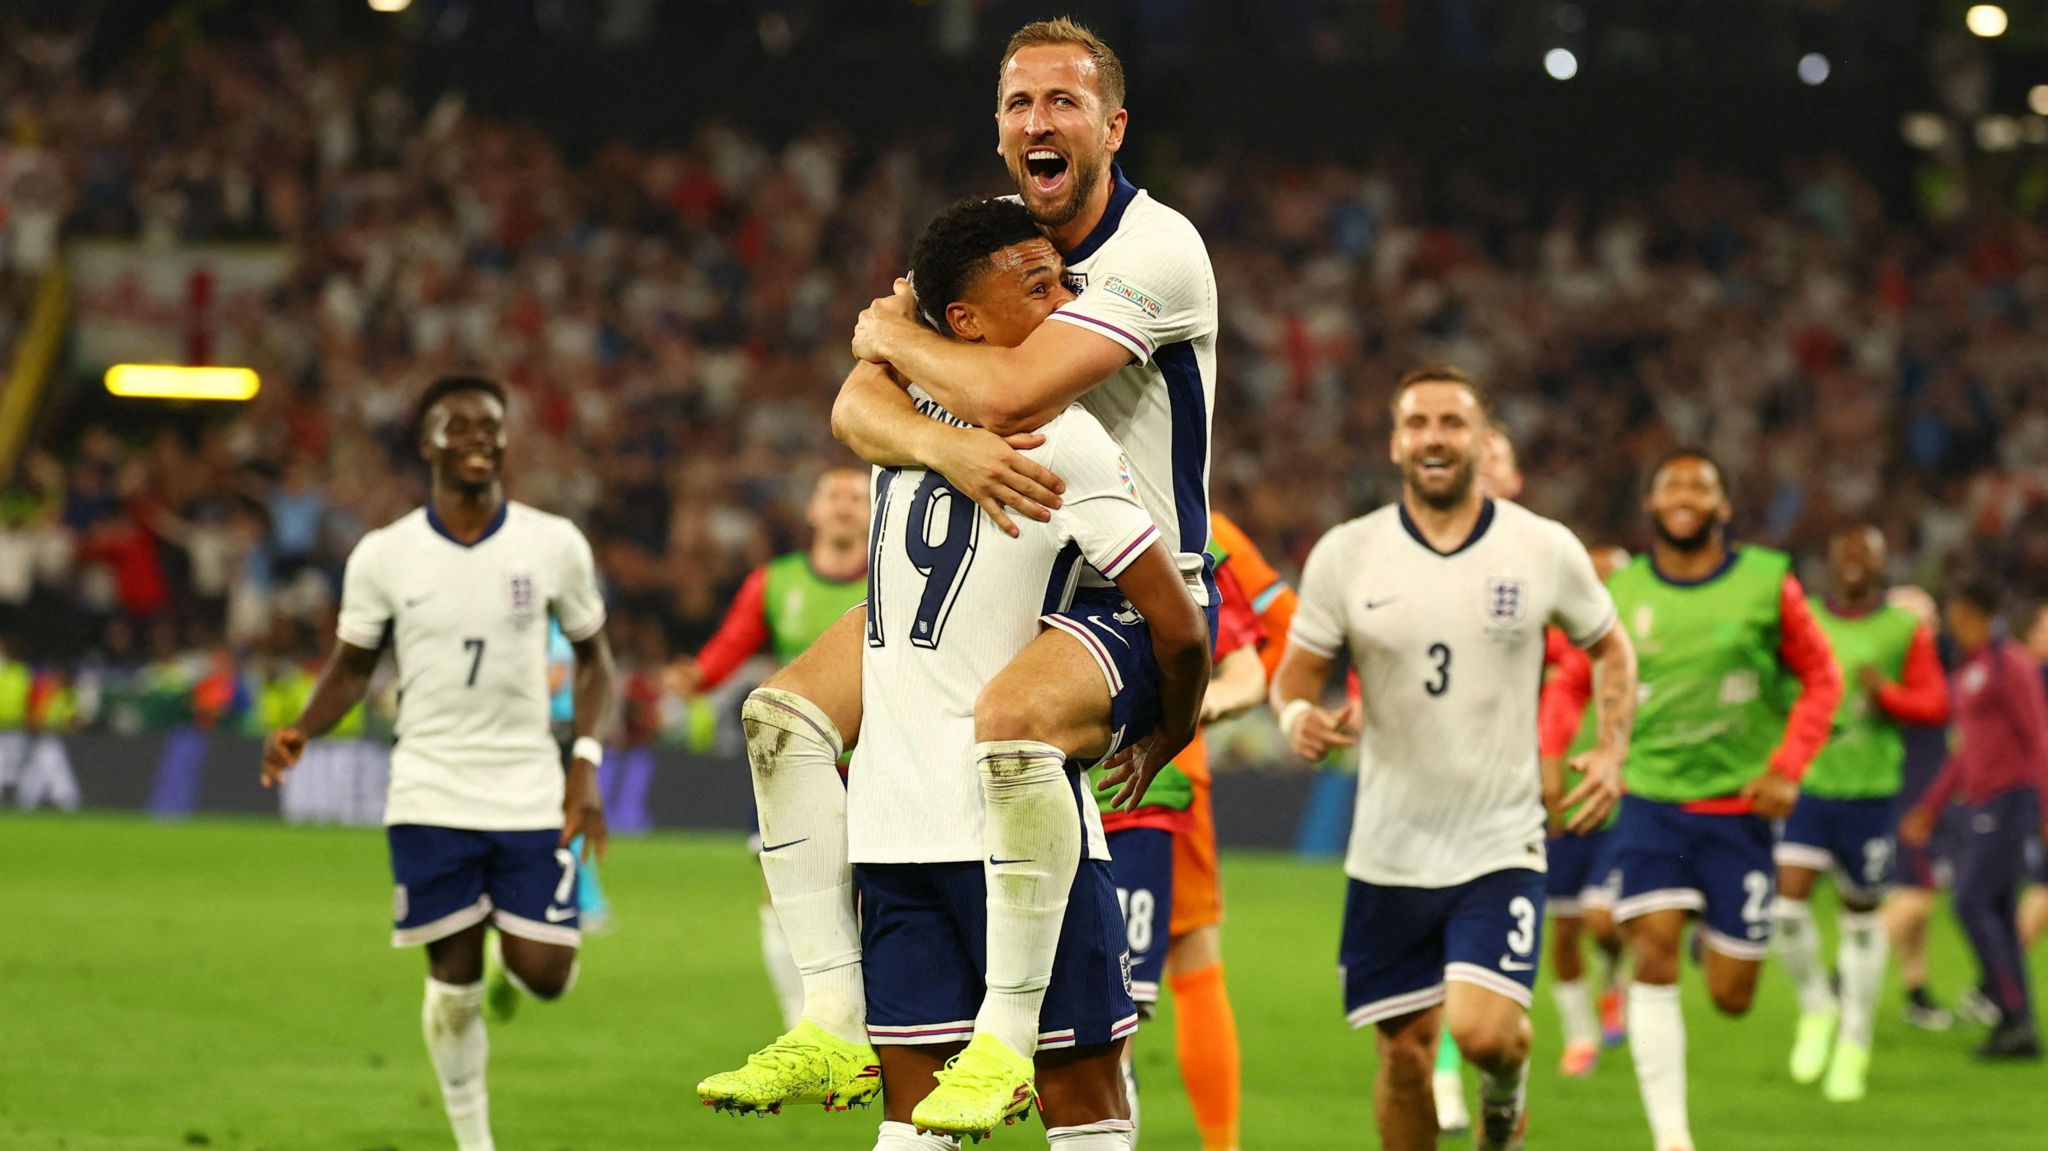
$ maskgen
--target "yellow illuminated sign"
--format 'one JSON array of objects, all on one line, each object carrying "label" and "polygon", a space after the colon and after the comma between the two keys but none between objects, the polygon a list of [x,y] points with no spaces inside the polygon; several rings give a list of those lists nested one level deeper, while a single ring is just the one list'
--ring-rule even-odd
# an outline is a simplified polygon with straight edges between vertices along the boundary
[{"label": "yellow illuminated sign", "polygon": [[225,401],[247,401],[259,393],[260,381],[256,372],[248,368],[139,364],[120,364],[108,369],[105,378],[106,389],[114,396],[125,398]]}]

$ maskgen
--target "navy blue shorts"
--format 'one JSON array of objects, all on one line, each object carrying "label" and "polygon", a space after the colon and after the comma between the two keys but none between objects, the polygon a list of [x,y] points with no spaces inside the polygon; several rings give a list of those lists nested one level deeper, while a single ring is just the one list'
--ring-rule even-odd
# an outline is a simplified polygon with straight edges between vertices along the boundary
[{"label": "navy blue shorts", "polygon": [[[1116,588],[1086,588],[1078,590],[1069,609],[1040,617],[1043,624],[1074,636],[1088,651],[1107,681],[1111,699],[1111,746],[1105,758],[1153,733],[1160,721],[1160,674],[1145,620]],[[1205,610],[1213,646],[1219,616],[1218,597],[1212,587],[1211,602]]]},{"label": "navy blue shorts", "polygon": [[[863,966],[870,1038],[877,1045],[912,1045],[966,1042],[985,994],[987,916],[983,863],[855,864],[862,915]],[[1137,1027],[1125,933],[1108,862],[1083,860],[1074,882],[1041,1015],[1039,1049],[1101,1045],[1131,1034]]]},{"label": "navy blue shorts", "polygon": [[1614,831],[1616,863],[1622,874],[1622,885],[1614,916],[1622,923],[1655,911],[1680,909],[1700,915],[1702,943],[1733,958],[1762,961],[1767,955],[1775,888],[1772,829],[1768,821],[1752,815],[1723,815],[1689,812],[1676,805],[1626,796]]},{"label": "navy blue shorts", "polygon": [[1109,833],[1107,840],[1111,856],[1111,873],[1124,919],[1132,978],[1131,997],[1146,1014],[1159,998],[1159,987],[1170,939],[1174,861],[1173,833],[1162,829],[1138,827]]},{"label": "navy blue shorts", "polygon": [[1532,1001],[1541,937],[1545,882],[1543,873],[1517,868],[1491,873],[1464,884],[1443,888],[1381,886],[1352,879],[1348,883],[1340,949],[1340,972],[1349,1022],[1355,1029],[1424,1010],[1444,1001],[1446,981],[1467,982],[1508,997],[1527,1008]]},{"label": "navy blue shorts", "polygon": [[1891,798],[1835,799],[1802,794],[1791,816],[1786,820],[1773,856],[1777,865],[1801,867],[1824,873],[1832,870],[1843,893],[1875,900],[1892,880],[1894,872],[1894,806]]},{"label": "navy blue shorts", "polygon": [[1584,835],[1562,834],[1548,838],[1546,848],[1547,860],[1546,889],[1549,914],[1576,919],[1586,908],[1611,909],[1615,901],[1619,880],[1613,854],[1613,836],[1611,830],[1603,830]]},{"label": "navy blue shorts", "polygon": [[580,943],[578,873],[576,854],[559,846],[559,830],[481,831],[422,825],[397,825],[386,828],[395,885],[392,944],[397,947],[422,945],[450,936],[489,919],[504,933],[540,942],[574,947]]}]

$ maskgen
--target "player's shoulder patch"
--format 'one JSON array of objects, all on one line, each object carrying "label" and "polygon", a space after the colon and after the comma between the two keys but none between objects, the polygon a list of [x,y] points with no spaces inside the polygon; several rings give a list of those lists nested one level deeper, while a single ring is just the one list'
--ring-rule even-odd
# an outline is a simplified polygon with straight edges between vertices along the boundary
[{"label": "player's shoulder patch", "polygon": [[1137,306],[1149,316],[1156,318],[1163,313],[1163,304],[1158,298],[1145,291],[1118,274],[1111,274],[1102,281],[1102,286],[1105,291],[1123,298]]},{"label": "player's shoulder patch", "polygon": [[1135,484],[1130,464],[1125,453],[1118,451],[1118,476],[1124,490],[1131,498],[1142,506],[1143,502]]}]

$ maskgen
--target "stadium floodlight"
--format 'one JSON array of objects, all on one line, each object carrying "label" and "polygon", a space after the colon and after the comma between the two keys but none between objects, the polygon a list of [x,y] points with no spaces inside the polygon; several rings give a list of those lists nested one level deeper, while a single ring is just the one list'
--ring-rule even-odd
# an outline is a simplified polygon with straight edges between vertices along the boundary
[{"label": "stadium floodlight", "polygon": [[369,7],[373,10],[382,13],[397,13],[402,12],[409,8],[411,0],[368,0]]},{"label": "stadium floodlight", "polygon": [[2030,89],[2028,96],[2028,104],[2031,111],[2042,116],[2048,116],[2048,84],[2037,84]]},{"label": "stadium floodlight", "polygon": [[1831,64],[1827,57],[1816,52],[1803,55],[1798,62],[1797,73],[1800,80],[1808,86],[1818,86],[1826,81],[1831,73]]},{"label": "stadium floodlight", "polygon": [[1546,52],[1543,61],[1545,70],[1551,78],[1561,81],[1566,81],[1575,77],[1578,71],[1578,62],[1576,56],[1567,48],[1557,47]]},{"label": "stadium floodlight", "polygon": [[2016,150],[2022,141],[2022,127],[2018,119],[2010,116],[1993,115],[1980,118],[1975,124],[1975,139],[1980,149],[1987,152],[2004,152]]},{"label": "stadium floodlight", "polygon": [[117,397],[130,398],[242,402],[253,398],[261,387],[256,371],[241,367],[206,367],[154,364],[120,364],[109,368],[104,377],[107,392]]},{"label": "stadium floodlight", "polygon": [[1933,150],[1945,144],[1948,136],[1947,124],[1939,114],[1930,112],[1916,112],[1905,115],[1901,122],[1901,135],[1909,145],[1922,150]]},{"label": "stadium floodlight", "polygon": [[2004,34],[2008,25],[2008,15],[2004,8],[1995,4],[1977,4],[1969,8],[1965,15],[1966,26],[1970,32],[1982,38],[1995,38]]}]

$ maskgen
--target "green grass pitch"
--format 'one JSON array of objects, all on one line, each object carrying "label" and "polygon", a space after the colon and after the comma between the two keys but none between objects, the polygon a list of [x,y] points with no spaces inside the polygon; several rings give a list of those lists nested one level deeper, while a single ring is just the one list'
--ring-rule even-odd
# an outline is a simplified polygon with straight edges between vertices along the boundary
[{"label": "green grass pitch", "polygon": [[[123,1151],[199,1147],[277,1151],[421,1151],[452,1146],[418,1030],[423,958],[387,947],[389,878],[381,834],[236,821],[159,825],[128,817],[0,816],[0,1147],[12,1151]],[[580,987],[559,1005],[527,1005],[515,1023],[491,1032],[490,1085],[498,1144],[510,1151],[868,1149],[880,1112],[740,1119],[712,1114],[695,1101],[693,1083],[771,1037],[777,1023],[757,956],[758,871],[737,837],[662,837],[617,843],[606,876],[619,915],[615,932],[588,942]],[[1770,970],[1753,1017],[1729,1022],[1707,1011],[1695,975],[1688,974],[1693,1116],[1701,1148],[1773,1151],[1874,1148],[2048,1149],[2048,1068],[1973,1066],[1974,1028],[1924,1036],[1897,1021],[1895,993],[1886,996],[1868,1102],[1834,1107],[1784,1075],[1792,1007],[1783,974]],[[1337,866],[1243,852],[1227,858],[1228,970],[1242,1030],[1245,1073],[1244,1146],[1255,1151],[1376,1147],[1369,1111],[1370,1042],[1343,1025],[1333,960],[1343,879]],[[1647,1149],[1649,1143],[1625,1051],[1610,1051],[1591,1081],[1560,1081],[1555,1017],[1539,987],[1531,1149]],[[1146,1149],[1197,1147],[1174,1064],[1169,1018],[1139,1034]],[[1952,921],[1938,925],[1937,992],[1949,999],[1974,976]],[[1045,1146],[1038,1129],[1015,1127],[983,1145],[996,1151]]]}]

